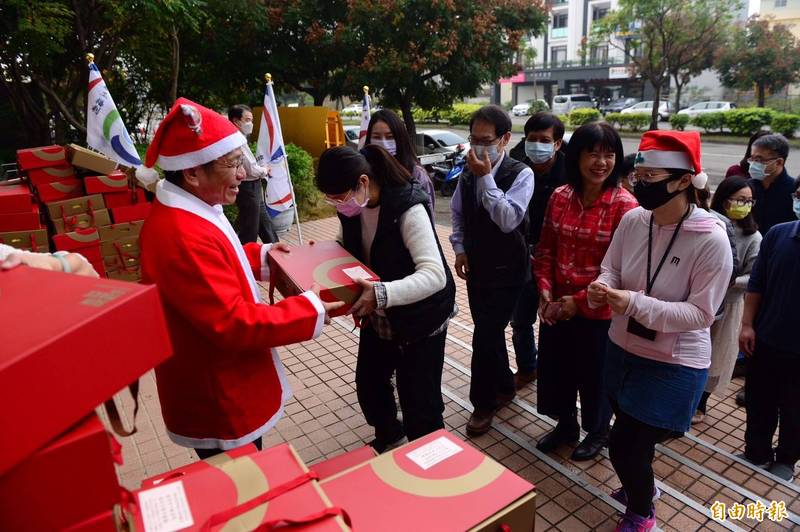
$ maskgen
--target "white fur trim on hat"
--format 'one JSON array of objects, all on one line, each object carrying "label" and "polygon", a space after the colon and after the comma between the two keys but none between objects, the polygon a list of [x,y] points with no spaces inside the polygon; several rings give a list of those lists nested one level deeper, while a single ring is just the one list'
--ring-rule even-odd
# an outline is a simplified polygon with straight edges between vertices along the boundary
[{"label": "white fur trim on hat", "polygon": [[150,185],[158,181],[159,175],[156,170],[152,168],[146,167],[143,165],[136,168],[135,174],[138,181],[146,188]]},{"label": "white fur trim on hat", "polygon": [[694,172],[694,167],[689,153],[682,151],[645,150],[647,151],[639,151],[635,160],[635,166],[644,166],[658,168],[667,168],[686,169]]},{"label": "white fur trim on hat", "polygon": [[692,178],[692,183],[695,188],[700,189],[704,189],[708,181],[708,176],[705,172],[701,172],[696,174]]},{"label": "white fur trim on hat", "polygon": [[246,138],[238,131],[237,131],[202,149],[196,151],[173,156],[166,156],[159,153],[157,163],[163,170],[172,171],[182,170],[202,165],[215,160],[246,144]]}]

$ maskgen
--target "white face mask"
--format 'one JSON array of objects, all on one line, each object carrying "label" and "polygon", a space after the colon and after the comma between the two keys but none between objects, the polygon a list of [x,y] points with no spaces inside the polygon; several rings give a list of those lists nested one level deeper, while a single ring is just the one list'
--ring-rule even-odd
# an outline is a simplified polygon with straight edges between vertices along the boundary
[{"label": "white face mask", "polygon": [[393,156],[396,156],[397,151],[396,142],[394,139],[371,139],[371,144],[377,145],[383,148]]},{"label": "white face mask", "polygon": [[253,131],[253,123],[251,122],[243,122],[241,123],[240,124],[240,129],[242,133],[246,136],[249,136]]}]

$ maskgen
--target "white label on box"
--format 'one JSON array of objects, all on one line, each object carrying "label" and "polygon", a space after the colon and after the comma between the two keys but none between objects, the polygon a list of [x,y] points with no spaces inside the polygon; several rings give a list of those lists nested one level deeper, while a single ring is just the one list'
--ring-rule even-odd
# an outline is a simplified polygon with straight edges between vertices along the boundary
[{"label": "white label on box", "polygon": [[440,437],[408,453],[406,456],[424,470],[426,470],[463,450],[463,448],[445,437]]},{"label": "white label on box", "polygon": [[348,276],[351,280],[355,281],[358,279],[366,279],[368,280],[374,277],[361,266],[357,266],[355,267],[347,268],[342,270],[344,274]]},{"label": "white label on box", "polygon": [[177,481],[138,493],[140,508],[143,520],[143,524],[145,532],[174,532],[192,526],[194,523],[182,481]]}]

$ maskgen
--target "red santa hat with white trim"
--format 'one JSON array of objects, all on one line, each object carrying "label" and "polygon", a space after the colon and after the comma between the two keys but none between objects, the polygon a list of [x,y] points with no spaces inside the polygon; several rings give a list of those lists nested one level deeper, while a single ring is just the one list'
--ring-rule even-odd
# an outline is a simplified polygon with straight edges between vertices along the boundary
[{"label": "red santa hat with white trim", "polygon": [[136,177],[144,185],[150,185],[158,180],[158,174],[153,168],[157,163],[163,170],[172,171],[182,170],[209,163],[246,144],[246,139],[234,124],[217,112],[182,97],[177,99],[171,110],[160,124],[147,150],[144,163],[136,171]]},{"label": "red santa hat with white trim", "polygon": [[695,188],[702,189],[707,185],[708,177],[701,167],[701,143],[699,133],[695,131],[685,132],[667,130],[665,131],[646,131],[642,136],[635,162],[635,166],[642,166],[658,168],[666,168],[683,169],[693,173],[692,183]]}]

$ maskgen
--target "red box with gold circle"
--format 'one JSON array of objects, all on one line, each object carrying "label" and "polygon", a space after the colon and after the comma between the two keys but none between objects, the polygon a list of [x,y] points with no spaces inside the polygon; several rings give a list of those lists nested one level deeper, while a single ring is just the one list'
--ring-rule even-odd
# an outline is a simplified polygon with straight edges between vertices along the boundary
[{"label": "red box with gold circle", "polygon": [[28,170],[63,165],[67,164],[65,149],[61,146],[57,145],[46,146],[17,150],[16,154],[17,164],[20,170]]}]

